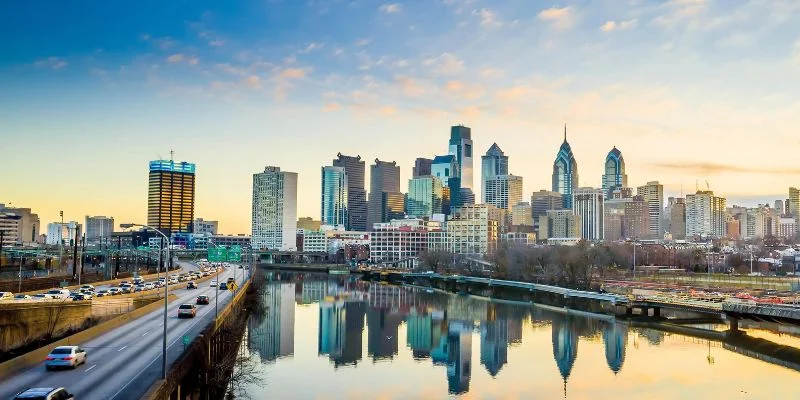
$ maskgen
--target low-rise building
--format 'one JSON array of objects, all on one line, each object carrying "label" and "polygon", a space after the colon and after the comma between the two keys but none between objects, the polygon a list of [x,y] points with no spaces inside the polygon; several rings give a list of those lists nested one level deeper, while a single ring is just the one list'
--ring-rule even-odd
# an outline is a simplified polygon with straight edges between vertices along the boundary
[{"label": "low-rise building", "polygon": [[563,239],[575,239],[580,240],[581,236],[581,218],[574,214],[572,210],[567,209],[563,210],[548,210],[545,215],[540,217],[539,226],[539,231],[537,234],[538,240]]},{"label": "low-rise building", "polygon": [[327,236],[326,232],[318,229],[317,230],[305,229],[297,229],[297,250],[300,252],[316,252],[323,253],[327,252]]},{"label": "low-rise building", "polygon": [[485,205],[464,205],[453,210],[452,218],[447,223],[446,228],[455,253],[462,254],[484,255],[493,253],[496,249],[498,237],[498,221],[489,218],[489,206]]},{"label": "low-rise building", "polygon": [[431,247],[436,248],[442,247],[442,241],[447,237],[438,233],[444,232],[442,222],[412,218],[408,219],[396,219],[386,223],[376,223],[373,227],[370,252],[370,260],[375,263],[389,263],[407,260],[411,261],[410,266],[416,265],[416,259],[424,252],[428,251]]}]

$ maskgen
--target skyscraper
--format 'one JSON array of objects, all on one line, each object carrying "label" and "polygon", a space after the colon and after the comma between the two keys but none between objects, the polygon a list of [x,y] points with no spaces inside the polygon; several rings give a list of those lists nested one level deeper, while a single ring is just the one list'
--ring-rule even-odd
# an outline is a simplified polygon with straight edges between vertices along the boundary
[{"label": "skyscraper", "polygon": [[546,215],[548,210],[559,210],[563,209],[563,197],[561,193],[543,190],[532,193],[531,200],[532,217],[535,229],[538,229],[539,225],[539,221],[541,217]]},{"label": "skyscraper", "polygon": [[720,238],[725,236],[725,226],[726,198],[716,197],[712,191],[699,191],[695,194],[690,194],[686,196],[686,237],[689,238],[699,237],[704,238],[713,237]]},{"label": "skyscraper", "polygon": [[493,143],[484,156],[482,156],[482,168],[481,172],[482,176],[481,182],[482,186],[482,190],[483,202],[486,203],[487,194],[486,181],[495,177],[508,174],[508,156],[506,156],[496,143]]},{"label": "skyscraper", "polygon": [[87,215],[85,218],[86,236],[86,241],[93,243],[110,240],[111,235],[114,231],[114,221],[113,217],[98,216],[92,217]]},{"label": "skyscraper", "polygon": [[664,205],[663,186],[657,181],[650,181],[645,185],[637,187],[637,194],[643,196],[644,200],[648,205],[649,215],[649,226],[648,239],[659,239],[663,238],[663,230],[661,226],[662,220],[662,214]]},{"label": "skyscraper", "polygon": [[451,134],[449,142],[449,154],[453,155],[458,165],[458,174],[450,186],[451,202],[451,207],[459,207],[465,204],[474,204],[475,200],[473,185],[473,143],[471,137],[471,128],[460,125],[451,127]]},{"label": "skyscraper", "polygon": [[586,240],[593,241],[603,240],[604,230],[603,226],[604,218],[604,201],[605,197],[602,189],[597,189],[589,187],[585,187],[576,189],[573,194],[573,213],[581,219],[581,237]]},{"label": "skyscraper", "polygon": [[562,194],[563,208],[568,209],[572,209],[573,192],[578,186],[578,166],[566,137],[566,124],[564,130],[564,141],[560,148],[553,165],[552,186],[552,191],[557,192]]},{"label": "skyscraper", "polygon": [[348,194],[348,178],[344,167],[326,166],[321,169],[322,174],[321,187],[321,222],[323,225],[344,226],[348,223],[348,210],[347,206]]},{"label": "skyscraper", "polygon": [[365,163],[360,156],[349,156],[338,153],[337,158],[333,160],[332,165],[338,167],[344,168],[347,175],[348,191],[347,207],[348,213],[348,221],[345,225],[347,230],[358,231],[367,231],[367,216],[368,212],[367,199],[367,194],[365,188]]},{"label": "skyscraper", "polygon": [[297,214],[297,191],[298,177],[297,173],[280,171],[279,167],[267,166],[263,173],[257,173],[253,175],[252,199],[252,231],[251,244],[254,249],[287,250],[296,250]]},{"label": "skyscraper", "polygon": [[397,212],[401,213],[404,206],[404,201],[400,189],[400,168],[396,162],[388,162],[375,159],[375,164],[370,167],[370,187],[367,224],[368,229],[372,228],[373,224],[383,222],[387,222],[391,215],[396,216]]},{"label": "skyscraper", "polygon": [[605,163],[605,172],[602,178],[602,187],[606,199],[611,199],[613,191],[616,188],[627,187],[627,176],[625,172],[625,162],[619,150],[615,146],[607,155]]},{"label": "skyscraper", "polygon": [[425,176],[431,176],[431,167],[433,160],[425,158],[416,158],[414,166],[412,170],[412,176],[413,178]]},{"label": "skyscraper", "polygon": [[509,175],[500,175],[487,178],[484,181],[484,196],[483,203],[492,205],[500,209],[506,210],[510,211],[512,206],[522,201],[522,191],[523,181],[521,176]]},{"label": "skyscraper", "polygon": [[649,205],[642,195],[636,195],[632,200],[625,203],[623,222],[623,233],[626,238],[636,240],[646,238],[650,236],[650,212]]},{"label": "skyscraper", "polygon": [[670,211],[670,232],[672,235],[673,240],[684,240],[686,237],[686,203],[684,198],[676,198],[674,203]]},{"label": "skyscraper", "polygon": [[408,183],[408,190],[406,204],[407,215],[420,218],[429,217],[433,214],[442,213],[442,207],[443,187],[442,182],[438,177],[432,176],[423,176],[410,179]]},{"label": "skyscraper", "polygon": [[149,163],[148,215],[147,224],[152,227],[159,230],[168,235],[173,232],[192,233],[192,224],[194,217],[195,184],[195,164],[186,162],[175,162],[171,160],[156,160]]},{"label": "skyscraper", "polygon": [[431,171],[431,175],[440,179],[443,184],[443,199],[442,212],[448,216],[451,212],[451,206],[453,203],[451,192],[451,188],[458,187],[458,167],[455,156],[451,155],[444,155],[442,156],[436,156],[432,162]]}]

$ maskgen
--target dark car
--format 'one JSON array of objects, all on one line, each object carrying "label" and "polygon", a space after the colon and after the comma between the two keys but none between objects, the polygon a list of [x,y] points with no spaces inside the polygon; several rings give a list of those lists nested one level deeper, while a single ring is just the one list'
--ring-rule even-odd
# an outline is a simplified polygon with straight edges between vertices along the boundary
[{"label": "dark car", "polygon": [[205,295],[201,295],[196,298],[196,304],[201,305],[206,305],[210,303],[210,301],[209,297]]},{"label": "dark car", "polygon": [[70,393],[64,388],[29,388],[17,394],[12,400],[69,400],[74,399],[74,395]]},{"label": "dark car", "polygon": [[219,290],[228,290],[228,285],[224,282],[223,282],[219,284]]},{"label": "dark car", "polygon": [[187,285],[187,289],[196,289],[198,288],[197,284],[193,281],[189,281]]}]

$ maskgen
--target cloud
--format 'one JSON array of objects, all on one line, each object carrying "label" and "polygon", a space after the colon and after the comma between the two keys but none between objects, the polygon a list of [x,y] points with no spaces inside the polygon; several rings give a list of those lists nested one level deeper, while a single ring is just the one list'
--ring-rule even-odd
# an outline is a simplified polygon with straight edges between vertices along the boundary
[{"label": "cloud", "polygon": [[384,4],[379,7],[379,11],[383,12],[388,14],[400,12],[401,8],[400,4],[394,3],[388,3]]},{"label": "cloud", "polygon": [[707,0],[669,0],[662,4],[663,12],[652,20],[654,24],[665,28],[671,28],[681,24],[693,23],[695,19],[706,11],[707,7]]},{"label": "cloud", "polygon": [[338,56],[344,53],[344,50],[340,48],[336,48],[332,54],[334,57],[337,56]]},{"label": "cloud", "polygon": [[473,10],[472,14],[480,17],[481,21],[480,23],[482,26],[497,27],[502,26],[503,22],[498,19],[496,13],[487,8],[483,8],[479,10]]},{"label": "cloud", "polygon": [[279,73],[278,76],[279,79],[295,79],[304,78],[306,75],[306,70],[299,68],[286,68]]},{"label": "cloud", "polygon": [[750,165],[741,165],[727,164],[708,162],[700,162],[688,161],[686,162],[667,162],[650,164],[651,167],[665,170],[678,171],[682,173],[689,173],[697,175],[713,175],[729,173],[738,174],[762,174],[785,175],[795,175],[800,174],[800,168],[757,167]]},{"label": "cloud", "polygon": [[247,74],[247,70],[244,68],[234,66],[228,63],[227,63],[216,64],[217,68],[218,68],[227,73],[232,75],[243,76]]},{"label": "cloud", "polygon": [[34,66],[41,68],[47,68],[51,69],[56,70],[64,68],[68,66],[68,64],[63,58],[51,56],[45,59],[34,62]]},{"label": "cloud", "polygon": [[610,32],[616,30],[624,30],[634,28],[637,24],[637,19],[629,19],[631,20],[626,20],[618,22],[610,20],[606,22],[600,27],[601,31],[606,32]]},{"label": "cloud", "polygon": [[254,75],[251,75],[246,78],[243,81],[246,85],[252,88],[260,88],[262,84],[261,80],[258,76]]},{"label": "cloud", "polygon": [[448,81],[445,85],[444,90],[452,95],[465,98],[471,100],[476,100],[482,97],[485,93],[483,86],[475,84],[470,84],[460,81],[452,80],[454,81]]},{"label": "cloud", "polygon": [[480,71],[481,75],[487,78],[495,79],[503,76],[505,72],[501,69],[490,67],[483,67]]},{"label": "cloud", "polygon": [[418,84],[415,80],[409,77],[405,76],[395,76],[395,82],[400,85],[403,91],[407,96],[414,97],[422,95],[425,91],[423,87]]},{"label": "cloud", "polygon": [[515,101],[519,100],[529,93],[529,91],[527,88],[520,86],[515,86],[509,88],[496,91],[495,96],[497,99],[505,101]]},{"label": "cloud", "polygon": [[198,58],[194,56],[186,56],[180,53],[176,53],[167,57],[167,61],[170,63],[178,63],[185,62],[191,65],[197,65],[199,62]]},{"label": "cloud", "polygon": [[423,61],[423,65],[431,67],[434,73],[441,75],[454,75],[464,71],[464,61],[450,53],[446,52],[437,57],[429,58]]},{"label": "cloud", "polygon": [[368,45],[371,41],[370,39],[364,38],[365,39],[360,39],[356,41],[355,45],[360,47]]},{"label": "cloud", "polygon": [[216,47],[220,47],[224,45],[226,43],[222,40],[213,40],[208,43],[211,46]]},{"label": "cloud", "polygon": [[549,22],[555,29],[567,29],[572,26],[574,17],[571,7],[552,7],[538,12],[537,18],[541,20]]},{"label": "cloud", "polygon": [[744,47],[749,45],[753,43],[753,36],[746,33],[739,32],[735,33],[732,33],[716,41],[716,44],[723,47]]},{"label": "cloud", "polygon": [[325,112],[330,112],[340,110],[343,106],[339,103],[329,103],[325,104],[322,110]]},{"label": "cloud", "polygon": [[396,61],[394,64],[395,67],[401,68],[405,68],[409,66],[410,64],[407,60],[403,59]]},{"label": "cloud", "polygon": [[183,61],[184,59],[184,55],[182,54],[174,54],[167,57],[167,61],[173,63],[178,63]]},{"label": "cloud", "polygon": [[309,44],[304,48],[298,52],[302,54],[310,53],[310,52],[324,48],[324,43],[319,43],[313,42]]}]

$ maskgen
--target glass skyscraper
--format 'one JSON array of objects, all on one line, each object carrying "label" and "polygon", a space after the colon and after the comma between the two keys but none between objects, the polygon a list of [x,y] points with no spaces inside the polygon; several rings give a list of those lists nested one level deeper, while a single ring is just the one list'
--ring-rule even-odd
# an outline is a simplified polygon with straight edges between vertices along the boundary
[{"label": "glass skyscraper", "polygon": [[615,147],[608,153],[606,158],[604,172],[602,179],[602,188],[606,199],[611,199],[614,189],[620,187],[627,187],[627,176],[625,172],[625,162],[619,150]]},{"label": "glass skyscraper", "polygon": [[326,166],[322,168],[321,193],[321,223],[324,225],[331,225],[335,226],[340,225],[345,226],[348,221],[348,178],[344,167]]},{"label": "glass skyscraper", "polygon": [[433,214],[442,213],[442,202],[443,192],[442,181],[438,178],[434,176],[423,176],[409,179],[406,206],[407,215],[420,218],[429,217]]},{"label": "glass skyscraper", "polygon": [[566,125],[564,131],[564,141],[560,148],[553,165],[552,186],[552,191],[557,192],[562,194],[563,204],[565,209],[572,209],[572,195],[574,191],[578,186],[578,167],[566,137]]},{"label": "glass skyscraper", "polygon": [[375,164],[370,167],[370,189],[368,207],[367,228],[371,230],[374,223],[387,222],[392,219],[403,217],[405,199],[400,190],[400,167],[394,162],[381,161],[376,159]]},{"label": "glass skyscraper", "polygon": [[159,230],[168,235],[174,232],[192,232],[192,224],[194,217],[195,183],[195,164],[186,162],[177,162],[170,160],[156,160],[149,163],[148,217],[147,224],[152,227]]},{"label": "glass skyscraper", "polygon": [[338,167],[343,167],[347,175],[348,185],[348,222],[346,225],[346,230],[359,231],[367,231],[367,215],[368,211],[367,200],[367,193],[365,189],[365,163],[360,156],[349,156],[338,153],[336,159],[334,159],[332,165]]},{"label": "glass skyscraper", "polygon": [[504,175],[508,175],[508,156],[506,156],[496,143],[493,143],[484,156],[482,156],[482,166],[481,175],[482,193],[483,203],[487,203],[487,181],[491,180],[498,176]]},{"label": "glass skyscraper", "polygon": [[471,128],[460,125],[451,127],[451,134],[449,142],[449,154],[453,155],[458,165],[458,175],[454,177],[455,179],[449,183],[451,199],[451,207],[459,207],[464,204],[474,204],[475,200],[473,185],[473,143],[471,137]]}]

